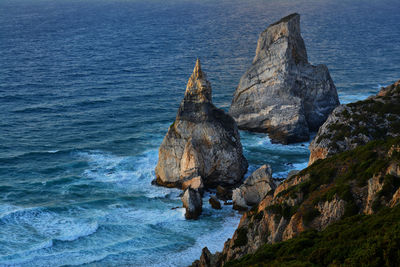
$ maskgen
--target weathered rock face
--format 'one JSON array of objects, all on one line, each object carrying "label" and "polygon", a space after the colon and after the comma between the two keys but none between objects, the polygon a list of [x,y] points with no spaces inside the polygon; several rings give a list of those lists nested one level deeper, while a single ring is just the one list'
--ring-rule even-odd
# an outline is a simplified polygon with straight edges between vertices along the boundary
[{"label": "weathered rock face", "polygon": [[400,135],[400,81],[399,81],[383,89],[375,96],[370,97],[366,100],[339,106],[332,113],[324,124],[320,128],[316,136],[311,143],[309,148],[311,152],[310,156],[309,165],[319,159],[323,159],[338,153],[356,148],[357,146],[365,144],[370,141],[379,139],[383,139],[389,136],[393,137]]},{"label": "weathered rock face", "polygon": [[184,192],[182,198],[181,196],[182,203],[183,201],[183,206],[186,210],[185,217],[187,219],[197,219],[200,215],[202,211],[202,200],[201,195],[198,190],[193,189],[189,186]]},{"label": "weathered rock face", "polygon": [[205,188],[220,186],[232,187],[240,182],[247,169],[248,164],[242,153],[242,148],[236,123],[232,118],[212,104],[212,93],[210,84],[201,68],[199,60],[197,60],[193,73],[188,82],[184,98],[181,103],[175,121],[170,127],[159,149],[159,160],[155,170],[157,183],[164,186],[181,188],[184,183],[196,177],[200,177]]},{"label": "weathered rock face", "polygon": [[336,88],[325,65],[314,66],[308,63],[306,48],[300,33],[300,15],[292,14],[269,26],[259,37],[255,56],[252,65],[242,77],[235,92],[229,112],[235,119],[240,129],[261,132],[268,132],[272,142],[288,143],[309,140],[309,131],[316,131],[324,122],[333,109],[339,104]]},{"label": "weathered rock face", "polygon": [[239,210],[246,209],[259,203],[269,192],[273,191],[276,187],[275,183],[272,178],[272,173],[271,169],[269,165],[264,165],[258,169],[251,174],[240,187],[233,190],[232,198],[233,202],[234,208]]}]

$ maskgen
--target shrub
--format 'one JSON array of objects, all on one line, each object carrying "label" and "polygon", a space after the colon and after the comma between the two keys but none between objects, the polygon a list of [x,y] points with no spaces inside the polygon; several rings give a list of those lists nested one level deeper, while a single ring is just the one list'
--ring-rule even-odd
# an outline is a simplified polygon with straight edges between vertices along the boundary
[{"label": "shrub", "polygon": [[246,227],[242,227],[237,230],[237,237],[234,241],[234,245],[233,248],[240,247],[246,245],[248,241],[247,235],[248,231]]}]

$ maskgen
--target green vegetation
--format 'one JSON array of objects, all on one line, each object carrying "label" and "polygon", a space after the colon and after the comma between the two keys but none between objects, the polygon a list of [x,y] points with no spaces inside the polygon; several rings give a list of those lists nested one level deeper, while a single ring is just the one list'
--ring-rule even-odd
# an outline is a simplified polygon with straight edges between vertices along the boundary
[{"label": "green vegetation", "polygon": [[243,246],[247,244],[248,240],[247,236],[247,232],[248,232],[246,227],[242,227],[237,230],[237,238],[235,239],[233,248]]},{"label": "green vegetation", "polygon": [[275,244],[267,244],[263,246],[254,254],[247,255],[237,260],[226,263],[225,266],[334,266],[400,266],[400,207],[398,206],[392,209],[387,208],[374,215],[358,215],[347,218],[331,225],[323,231],[319,232],[313,230],[304,232],[293,239]]},{"label": "green vegetation", "polygon": [[[342,119],[340,123],[336,123],[328,125],[329,134],[325,134],[317,138],[317,143],[320,143],[323,139],[328,139],[332,148],[338,149],[339,147],[336,142],[345,141],[346,137],[354,137],[353,142],[363,146],[364,142],[362,139],[357,139],[356,137],[361,134],[373,140],[379,139],[383,139],[390,133],[398,134],[400,131],[400,105],[398,104],[400,101],[400,96],[396,95],[400,89],[400,85],[397,85],[396,89],[391,91],[387,96],[379,97],[351,103],[347,105],[348,109],[345,109],[340,115]],[[388,125],[385,121],[389,121]]]},{"label": "green vegetation", "polygon": [[336,197],[345,201],[345,209],[343,218],[349,217],[358,214],[360,210],[354,198],[356,194],[353,190],[357,187],[362,187],[367,185],[367,181],[375,175],[381,175],[383,180],[383,188],[378,194],[372,205],[373,210],[377,211],[383,207],[382,203],[388,202],[393,194],[400,186],[400,178],[390,175],[385,175],[386,170],[391,162],[400,160],[400,153],[395,150],[389,158],[388,151],[394,145],[400,146],[400,137],[384,140],[373,141],[364,146],[361,146],[353,150],[344,152],[323,160],[318,160],[312,165],[300,172],[297,176],[308,177],[303,182],[279,193],[276,197],[280,197],[296,199],[301,195],[304,200],[301,204],[293,207],[285,203],[272,205],[266,208],[268,212],[278,214],[277,219],[283,217],[289,220],[298,210],[303,217],[305,225],[308,225],[315,217],[319,216],[319,212],[314,208],[317,204],[322,202],[331,201]]},{"label": "green vegetation", "polygon": [[313,207],[310,207],[306,209],[305,210],[303,214],[303,218],[306,225],[307,224],[311,223],[314,218],[320,215],[320,211]]},{"label": "green vegetation", "polygon": [[283,204],[277,204],[266,207],[266,210],[271,213],[273,213],[280,216],[276,218],[279,219],[282,217],[283,217],[288,220],[289,219],[295,214],[298,208],[298,206],[290,206],[285,203],[281,203]]},{"label": "green vegetation", "polygon": [[261,210],[260,212],[255,214],[254,218],[256,219],[254,220],[261,220],[263,218],[264,214],[263,210],[262,212]]},{"label": "green vegetation", "polygon": [[320,196],[321,200],[331,200],[335,193],[341,198],[349,202],[351,194],[348,182],[355,182],[359,186],[364,186],[372,176],[385,170],[388,166],[389,162],[396,156],[393,154],[390,160],[387,156],[387,153],[391,146],[400,144],[400,137],[386,140],[373,141],[364,146],[361,146],[353,150],[344,152],[323,160],[319,160],[298,174],[302,176],[309,174],[309,180],[298,185],[281,192],[279,195],[280,196],[293,192],[303,192],[305,198],[312,192],[323,185],[328,185],[334,182],[335,184],[334,188],[327,192],[325,196]]}]

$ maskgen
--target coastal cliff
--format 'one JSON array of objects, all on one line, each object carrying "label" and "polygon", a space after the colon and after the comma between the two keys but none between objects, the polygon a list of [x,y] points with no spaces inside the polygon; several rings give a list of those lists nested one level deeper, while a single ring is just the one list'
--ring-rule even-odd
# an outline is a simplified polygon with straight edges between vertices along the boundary
[{"label": "coastal cliff", "polygon": [[310,153],[309,165],[313,163],[317,160],[326,158],[337,153],[349,150],[373,140],[383,139],[387,137],[394,137],[400,135],[400,81],[389,86],[382,88],[380,92],[375,96],[371,96],[365,100],[338,106],[332,113],[321,127],[310,145]]},{"label": "coastal cliff", "polygon": [[251,66],[242,77],[234,94],[229,112],[236,121],[240,129],[259,132],[267,132],[273,142],[279,142],[284,144],[309,140],[309,131],[317,131],[319,126],[323,124],[330,113],[339,103],[336,88],[325,65],[314,66],[309,64],[305,45],[300,32],[300,15],[292,14],[269,26],[259,37],[255,57]]},{"label": "coastal cliff", "polygon": [[[192,266],[244,266],[240,264],[270,263],[278,264],[286,262],[286,258],[279,258],[279,254],[269,257],[266,253],[274,248],[288,246],[313,233],[313,238],[309,242],[316,243],[343,222],[351,221],[355,218],[361,218],[367,222],[373,220],[382,220],[381,214],[400,216],[400,209],[395,207],[400,203],[400,133],[399,129],[400,113],[400,81],[384,88],[375,96],[371,96],[366,100],[337,107],[320,129],[309,148],[314,149],[316,144],[326,146],[329,152],[298,173],[290,176],[273,190],[270,190],[260,203],[244,214],[232,238],[226,241],[222,252],[212,254],[205,248],[200,259],[194,262]],[[325,266],[333,263],[342,264],[352,261],[361,262],[353,255],[347,254],[347,258],[334,258],[323,260],[323,257],[305,256],[310,254],[303,254],[293,260],[301,259]],[[392,257],[386,262],[400,261],[400,257]],[[365,234],[359,238],[376,238]],[[380,244],[378,248],[383,251],[387,248]],[[327,252],[315,251],[314,253],[330,254]],[[337,242],[331,238],[329,242]],[[346,248],[347,253],[352,248]],[[319,250],[315,246],[311,249]]]},{"label": "coastal cliff", "polygon": [[[226,241],[222,252],[214,254],[202,255],[202,260],[194,262],[193,266],[221,266],[231,261],[237,260],[248,254],[256,253],[266,244],[274,244],[291,239],[303,232],[311,230],[322,231],[332,224],[346,218],[361,214],[374,214],[388,207],[394,207],[400,202],[400,137],[379,141],[374,141],[350,151],[339,153],[327,159],[319,161],[283,182],[277,187],[273,193],[266,196],[259,205],[244,214],[232,238]],[[207,250],[203,250],[203,254],[207,254]]]}]

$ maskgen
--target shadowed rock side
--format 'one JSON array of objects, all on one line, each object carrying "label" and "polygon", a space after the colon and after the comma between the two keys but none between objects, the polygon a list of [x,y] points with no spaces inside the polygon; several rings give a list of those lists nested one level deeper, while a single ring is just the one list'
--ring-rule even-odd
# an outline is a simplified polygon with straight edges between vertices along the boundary
[{"label": "shadowed rock side", "polygon": [[383,139],[391,136],[394,137],[400,135],[400,80],[395,83],[383,89],[375,96],[370,97],[366,100],[339,106],[332,113],[324,124],[320,128],[316,136],[310,144],[310,156],[309,165],[319,159],[323,159],[337,153],[356,148],[357,146],[365,144],[372,140]]},{"label": "shadowed rock side", "polygon": [[[324,160],[319,161],[284,181],[270,194],[263,199],[260,204],[244,214],[232,238],[226,241],[222,252],[211,254],[207,249],[203,250],[200,260],[194,262],[192,266],[222,266],[229,261],[241,258],[247,254],[256,252],[262,245],[267,243],[272,244],[290,239],[307,230],[324,230],[331,224],[345,218],[360,214],[375,214],[388,207],[393,207],[400,202],[400,137],[377,141],[373,141],[350,151],[343,152]],[[265,264],[269,266],[267,257]]]},{"label": "shadowed rock side", "polygon": [[325,65],[314,66],[308,63],[306,48],[300,33],[300,15],[292,14],[271,25],[259,36],[256,53],[252,65],[242,77],[235,92],[229,112],[236,121],[240,129],[259,132],[267,132],[273,142],[279,142],[284,144],[308,140],[310,131],[317,131],[331,112],[339,103],[336,88]]},{"label": "shadowed rock side", "polygon": [[216,108],[212,103],[212,92],[210,83],[206,78],[205,73],[201,70],[200,61],[197,60],[193,73],[189,79],[184,98],[181,103],[175,121],[170,127],[159,149],[159,159],[155,170],[156,176],[156,183],[163,186],[180,188],[189,186],[192,188],[196,185],[202,188],[214,188],[220,185],[226,187],[233,187],[241,181],[248,167],[247,159],[243,156],[239,133],[236,124],[231,116],[225,114],[223,110]]}]

